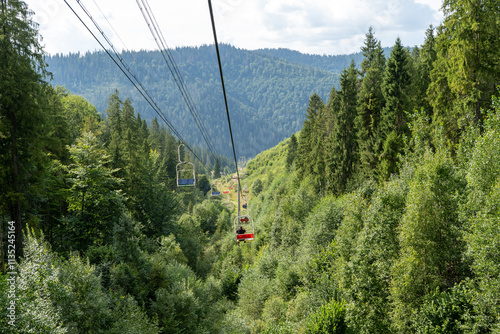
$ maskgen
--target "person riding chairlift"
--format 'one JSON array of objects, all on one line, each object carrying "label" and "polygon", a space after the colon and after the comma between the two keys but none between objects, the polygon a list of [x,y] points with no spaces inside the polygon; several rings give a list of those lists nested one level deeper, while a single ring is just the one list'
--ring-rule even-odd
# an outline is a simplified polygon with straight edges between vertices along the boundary
[{"label": "person riding chairlift", "polygon": [[[240,225],[238,229],[236,230],[236,234],[245,234],[246,232],[246,230]],[[237,242],[237,246],[239,247],[240,241],[239,239]],[[247,240],[243,240],[244,244],[246,241]]]}]

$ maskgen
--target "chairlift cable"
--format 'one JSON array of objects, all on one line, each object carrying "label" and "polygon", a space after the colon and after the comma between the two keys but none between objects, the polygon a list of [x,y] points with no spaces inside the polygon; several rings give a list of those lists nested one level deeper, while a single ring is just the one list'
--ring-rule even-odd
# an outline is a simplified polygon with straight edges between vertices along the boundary
[{"label": "chairlift cable", "polygon": [[[212,7],[211,0],[208,0],[209,9],[210,13],[212,27],[214,38],[217,57],[220,75],[221,82],[223,93],[228,124],[230,135],[233,153],[238,181],[238,190],[240,187],[240,180],[236,155],[234,142],[230,118],[228,105],[226,92],[224,83],[223,74],[218,44],[214,17]],[[238,206],[238,212],[239,210],[239,204]],[[239,201],[239,195],[238,198]]]},{"label": "chairlift cable", "polygon": [[[108,55],[137,90],[177,137],[189,150],[193,155],[196,158],[206,167],[204,163],[194,152],[171,123],[168,120],[141,82],[135,75],[122,57],[118,53],[114,46],[106,35],[85,7],[80,0],[76,0],[79,5],[95,26],[109,45],[115,56],[115,58],[97,37],[83,20],[68,2],[67,0],[64,0],[65,3],[80,21]],[[135,78],[133,81],[131,77]]]},{"label": "chairlift cable", "polygon": [[214,158],[215,160],[217,158],[214,147],[197,109],[187,88],[173,56],[164,38],[161,30],[151,9],[147,0],[136,0],[136,2],[148,27],[169,70],[194,120],[199,129],[201,134]]}]

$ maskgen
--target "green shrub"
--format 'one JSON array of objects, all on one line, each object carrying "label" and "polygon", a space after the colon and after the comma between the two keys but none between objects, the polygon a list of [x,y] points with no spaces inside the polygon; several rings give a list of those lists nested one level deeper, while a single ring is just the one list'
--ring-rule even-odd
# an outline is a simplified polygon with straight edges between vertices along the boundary
[{"label": "green shrub", "polygon": [[320,307],[317,311],[313,313],[307,318],[306,323],[305,334],[321,334],[319,333],[337,334],[350,333],[345,322],[345,314],[344,303],[333,300]]},{"label": "green shrub", "polygon": [[433,334],[464,333],[464,324],[467,315],[471,313],[472,308],[470,292],[464,285],[458,285],[447,291],[441,292],[437,290],[427,295],[424,302],[415,314],[413,318],[413,326],[417,334]]},{"label": "green shrub", "polygon": [[263,185],[261,180],[260,179],[256,179],[252,185],[251,191],[254,196],[258,196],[263,189]]},{"label": "green shrub", "polygon": [[279,296],[273,296],[265,301],[264,306],[262,313],[262,320],[266,323],[278,323],[284,320],[287,310],[287,303]]}]

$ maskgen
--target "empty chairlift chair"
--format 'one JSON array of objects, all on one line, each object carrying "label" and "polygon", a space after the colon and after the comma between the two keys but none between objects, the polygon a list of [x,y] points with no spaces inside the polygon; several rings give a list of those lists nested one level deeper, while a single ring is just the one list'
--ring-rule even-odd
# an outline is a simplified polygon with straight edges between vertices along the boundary
[{"label": "empty chairlift chair", "polygon": [[211,196],[220,196],[221,194],[221,192],[217,190],[214,184],[211,184]]},{"label": "empty chairlift chair", "polygon": [[177,184],[178,187],[194,187],[196,184],[196,177],[194,164],[190,162],[182,162],[180,154],[180,149],[183,144],[181,143],[178,148],[178,152],[179,162],[176,166]]}]

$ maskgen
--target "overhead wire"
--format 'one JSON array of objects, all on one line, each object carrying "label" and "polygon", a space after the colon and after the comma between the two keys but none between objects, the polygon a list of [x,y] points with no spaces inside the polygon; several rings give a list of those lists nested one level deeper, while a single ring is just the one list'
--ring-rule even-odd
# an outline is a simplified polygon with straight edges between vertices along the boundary
[{"label": "overhead wire", "polygon": [[163,58],[168,67],[173,78],[188,108],[206,143],[214,158],[217,159],[214,146],[200,116],[195,104],[187,88],[170,49],[167,44],[160,28],[157,22],[153,12],[147,0],[135,0],[158,47]]},{"label": "overhead wire", "polygon": [[178,68],[177,64],[171,50],[168,46],[161,30],[157,22],[153,12],[147,0],[143,0],[143,4],[145,2],[147,8],[151,14],[153,22],[156,26],[159,33],[160,40],[164,48],[160,50],[165,50],[167,53],[179,80],[180,81],[188,101],[191,102],[186,104],[193,106],[190,110],[193,114],[193,117],[198,119],[198,121],[203,129],[204,130],[200,129],[200,132],[205,133],[208,139],[207,144],[213,148],[213,151],[216,151],[208,133],[202,121],[199,113],[189,91],[186,86]]},{"label": "overhead wire", "polygon": [[[231,141],[234,160],[236,169],[238,184],[238,194],[241,187],[240,177],[238,167],[234,142],[231,124],[228,105],[227,98],[224,81],[221,61],[219,49],[218,44],[215,24],[213,12],[212,7],[211,0],[208,0],[208,2],[214,39],[217,57],[222,88],[227,118]],[[239,197],[238,195],[238,214],[239,216]]]},{"label": "overhead wire", "polygon": [[[139,67],[139,70],[142,70],[140,64],[134,56],[132,52],[130,52],[124,41],[121,38],[117,31],[116,31],[111,23],[103,12],[100,7],[97,3],[96,0],[92,0],[94,4],[115,34],[122,44],[124,48],[124,50],[129,52],[136,65]],[[213,145],[213,143],[210,147],[211,142],[207,142],[207,140],[204,134],[201,130],[200,131],[202,135],[207,143],[209,150],[212,154],[215,160],[217,160],[218,159],[214,152],[215,151],[216,151]],[[173,62],[175,71],[177,72],[181,80],[182,80],[182,77],[181,77],[176,65],[175,61],[172,56],[171,58]],[[207,132],[203,124],[204,123],[201,123],[205,132]],[[160,29],[159,31],[163,39],[163,34],[162,36],[161,31]],[[151,10],[148,3],[147,7],[148,5],[150,12]],[[189,94],[189,92],[186,87],[186,89],[187,93]],[[176,80],[175,76],[173,80]],[[182,82],[183,87],[184,83]],[[153,17],[154,19],[154,14]]]},{"label": "overhead wire", "polygon": [[122,54],[123,56],[124,51],[128,52],[130,57],[134,60],[133,61],[137,67],[140,75],[145,76],[144,73],[146,73],[142,67],[141,67],[140,63],[129,49],[118,33],[113,26],[99,6],[96,1],[97,0],[92,0],[92,1],[101,14],[101,16],[105,19],[108,24],[108,25],[114,33],[116,37],[120,40],[121,44],[123,45]]},{"label": "overhead wire", "polygon": [[192,153],[195,158],[199,160],[201,164],[205,166],[204,162],[200,159],[175,128],[169,121],[141,82],[126,63],[124,59],[118,53],[116,49],[110,40],[82,3],[80,0],[76,0],[79,5],[92,22],[98,31],[99,31],[110,47],[115,57],[113,56],[89,27],[68,2],[67,0],[64,0],[65,3],[80,21],[108,55],[132,84],[169,128],[188,149]]}]

